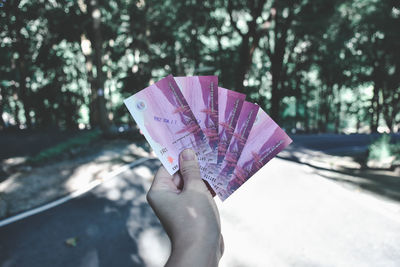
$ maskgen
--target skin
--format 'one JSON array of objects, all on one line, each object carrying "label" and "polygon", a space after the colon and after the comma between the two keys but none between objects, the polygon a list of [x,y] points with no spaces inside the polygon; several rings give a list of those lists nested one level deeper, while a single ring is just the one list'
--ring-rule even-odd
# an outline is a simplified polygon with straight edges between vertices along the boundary
[{"label": "skin", "polygon": [[172,176],[162,166],[158,171],[154,179],[151,187],[147,195],[147,200],[162,224],[171,241],[171,254],[165,266],[173,266],[178,267],[183,266],[200,267],[209,266],[218,266],[218,263],[223,253],[224,246],[221,231],[220,218],[217,207],[213,198],[206,186],[201,179],[198,163],[195,153],[192,150],[188,149],[182,152],[179,158],[180,166],[180,171]]}]

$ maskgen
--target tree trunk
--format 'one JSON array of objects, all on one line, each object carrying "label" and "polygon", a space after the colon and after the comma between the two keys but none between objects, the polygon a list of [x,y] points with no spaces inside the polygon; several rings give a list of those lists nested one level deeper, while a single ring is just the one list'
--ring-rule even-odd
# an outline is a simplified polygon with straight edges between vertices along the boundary
[{"label": "tree trunk", "polygon": [[[19,117],[19,113],[20,109],[19,111],[18,98],[18,94],[16,93],[15,92],[13,96],[14,100],[15,107],[14,110],[14,115],[15,123],[18,128],[20,128],[21,123],[20,122]],[[15,89],[17,89],[16,87]]]},{"label": "tree trunk", "polygon": [[271,104],[270,113],[271,117],[276,121],[279,121],[280,117],[279,113],[280,109],[281,96],[280,93],[278,86],[279,78],[276,76],[278,75],[272,75],[272,79],[271,96]]},{"label": "tree trunk", "polygon": [[[384,119],[387,126],[391,132],[394,132],[395,120],[396,115],[399,113],[400,101],[400,92],[396,92],[398,84],[398,82],[394,80],[399,78],[391,77],[390,77],[386,79],[390,81],[391,82],[386,82],[384,83],[384,87],[382,89],[383,98],[382,109],[382,114]],[[400,75],[397,73],[395,73],[395,75]]]},{"label": "tree trunk", "polygon": [[383,64],[380,64],[380,61],[376,55],[377,60],[376,58],[377,63],[375,63],[372,75],[374,89],[373,90],[373,96],[371,100],[371,109],[372,111],[370,125],[370,129],[372,133],[376,133],[379,125],[379,121],[381,113],[381,108],[380,95],[381,91],[383,88],[383,82],[384,84],[383,78],[383,74],[381,69]]},{"label": "tree trunk", "polygon": [[90,113],[89,116],[89,121],[90,125],[92,128],[96,127],[100,125],[98,109],[97,97],[97,87],[95,84],[95,79],[93,76],[93,71],[91,55],[85,55],[86,68],[87,76],[87,80],[90,85],[89,106],[88,104]]},{"label": "tree trunk", "polygon": [[0,130],[5,129],[6,125],[5,124],[4,118],[3,120],[4,104],[6,99],[5,90],[2,88],[0,88]]},{"label": "tree trunk", "polygon": [[245,79],[246,75],[250,69],[252,63],[253,57],[254,52],[259,45],[259,41],[261,37],[261,33],[257,29],[258,25],[257,20],[262,14],[263,9],[266,2],[266,0],[260,0],[256,3],[257,2],[250,2],[250,11],[252,16],[252,20],[247,24],[248,28],[248,32],[244,34],[237,26],[235,21],[233,21],[233,10],[232,1],[228,0],[228,11],[230,19],[232,26],[236,31],[242,38],[242,40],[239,51],[239,64],[236,68],[235,76],[234,80],[234,84],[236,88],[239,92],[246,92],[243,84]]},{"label": "tree trunk", "polygon": [[301,121],[300,108],[301,102],[301,96],[300,77],[299,75],[296,76],[295,85],[295,124],[294,126],[297,131],[297,127],[296,123]]},{"label": "tree trunk", "polygon": [[359,110],[357,113],[356,131],[356,133],[359,133],[361,126],[361,115],[359,114]]},{"label": "tree trunk", "polygon": [[325,99],[325,90],[326,92],[325,86],[321,86],[319,90],[319,99],[317,116],[317,127],[318,132],[326,132],[326,130],[324,121]]},{"label": "tree trunk", "polygon": [[102,68],[102,43],[103,45],[101,30],[100,28],[101,24],[101,13],[98,4],[98,0],[86,0],[87,3],[89,14],[92,18],[92,28],[93,34],[91,37],[91,42],[94,47],[94,61],[96,68],[96,76],[94,81],[95,89],[91,92],[95,91],[95,103],[98,109],[98,120],[100,128],[104,131],[108,133],[110,127],[107,112],[105,99],[104,94],[104,89],[105,77]]},{"label": "tree trunk", "polygon": [[[272,84],[271,91],[271,106],[270,115],[275,121],[279,121],[280,117],[280,104],[283,95],[280,91],[281,88],[279,88],[281,83],[282,69],[283,63],[287,42],[287,37],[288,31],[293,19],[293,15],[291,10],[289,10],[289,14],[283,23],[279,23],[278,19],[284,19],[278,15],[283,12],[280,10],[281,12],[277,11],[275,21],[276,21],[275,32],[275,48],[273,54],[269,52],[270,56],[271,66]],[[280,25],[281,27],[277,26]]]},{"label": "tree trunk", "polygon": [[380,95],[380,82],[376,80],[374,82],[373,96],[371,102],[371,107],[372,111],[370,124],[370,128],[372,133],[376,133],[379,125],[380,113],[381,113],[380,109],[381,109],[379,93]]},{"label": "tree trunk", "polygon": [[307,104],[307,102],[309,98],[309,93],[306,87],[305,93],[305,97],[303,102],[304,106],[304,124],[305,132],[308,133],[310,132],[310,127],[309,110]]},{"label": "tree trunk", "polygon": [[256,26],[255,20],[249,23],[249,32],[242,36],[242,41],[241,46],[239,51],[239,55],[240,59],[238,68],[237,69],[237,74],[235,77],[235,85],[237,90],[241,92],[245,92],[244,87],[244,81],[249,70],[250,70],[253,59],[254,52],[259,45],[259,41],[261,37],[260,33],[256,33]]},{"label": "tree trunk", "polygon": [[340,133],[340,129],[341,115],[341,107],[340,92],[340,87],[338,87],[337,90],[337,97],[336,108],[335,127],[335,133],[338,134]]},{"label": "tree trunk", "polygon": [[32,121],[30,116],[30,112],[31,108],[28,91],[28,89],[26,85],[26,81],[25,66],[22,58],[23,53],[19,52],[20,58],[19,60],[18,58],[19,64],[19,72],[20,76],[19,83],[19,94],[22,104],[23,104],[26,127],[29,129],[32,128]]},{"label": "tree trunk", "polygon": [[240,92],[244,92],[244,90],[243,85],[246,73],[248,72],[249,64],[248,62],[252,60],[249,57],[250,53],[249,52],[249,35],[247,34],[242,37],[242,41],[240,46],[239,55],[239,64],[237,67],[235,78],[235,89]]},{"label": "tree trunk", "polygon": [[324,117],[324,124],[323,131],[324,133],[328,132],[329,128],[329,122],[331,121],[330,110],[331,105],[330,98],[333,92],[331,83],[326,86],[326,91],[324,92],[323,99],[324,107],[323,111]]},{"label": "tree trunk", "polygon": [[18,57],[16,66],[18,71],[18,77],[17,79],[19,83],[18,94],[23,106],[26,123],[26,126],[28,129],[32,127],[32,121],[30,115],[31,104],[30,103],[30,97],[26,83],[26,79],[27,77],[26,72],[25,59],[25,55],[29,55],[27,46],[24,43],[24,38],[21,33],[21,29],[23,28],[23,16],[18,6],[20,1],[15,1],[12,8],[16,18],[13,29],[12,30],[16,40],[15,47]]}]

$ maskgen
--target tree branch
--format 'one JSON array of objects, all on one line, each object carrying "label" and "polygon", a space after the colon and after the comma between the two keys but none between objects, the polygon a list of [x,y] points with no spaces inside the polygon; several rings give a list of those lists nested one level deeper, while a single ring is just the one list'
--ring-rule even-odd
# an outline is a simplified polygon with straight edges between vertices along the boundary
[{"label": "tree branch", "polygon": [[238,32],[241,37],[245,36],[244,35],[244,33],[242,33],[242,31],[238,28],[236,23],[233,18],[233,14],[232,16],[233,10],[232,1],[230,0],[228,0],[228,4],[227,7],[230,20],[230,23],[234,29]]},{"label": "tree branch", "polygon": [[255,18],[259,17],[260,16],[261,16],[262,11],[266,2],[266,0],[259,0],[257,4],[255,5],[254,12]]}]

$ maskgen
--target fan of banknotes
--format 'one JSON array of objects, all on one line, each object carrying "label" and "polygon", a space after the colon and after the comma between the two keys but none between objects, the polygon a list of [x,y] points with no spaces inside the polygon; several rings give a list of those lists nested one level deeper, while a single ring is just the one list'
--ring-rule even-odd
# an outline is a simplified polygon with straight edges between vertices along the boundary
[{"label": "fan of banknotes", "polygon": [[285,132],[256,104],[245,101],[246,95],[227,89],[218,86],[218,76],[199,76],[177,77],[170,75],[124,100],[125,104],[148,142],[166,169],[171,175],[179,170],[179,163],[178,159],[180,152],[187,148],[191,148],[196,152],[199,161],[201,176],[222,201],[226,199],[269,161],[292,142]]}]

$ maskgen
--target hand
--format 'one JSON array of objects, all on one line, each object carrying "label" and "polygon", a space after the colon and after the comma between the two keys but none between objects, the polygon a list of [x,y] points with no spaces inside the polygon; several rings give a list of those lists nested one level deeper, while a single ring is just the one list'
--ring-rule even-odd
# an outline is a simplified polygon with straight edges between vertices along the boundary
[{"label": "hand", "polygon": [[217,266],[222,255],[224,246],[221,231],[219,214],[214,200],[201,178],[198,163],[194,151],[187,149],[181,153],[179,160],[180,162],[180,171],[172,176],[166,171],[164,167],[160,168],[155,176],[153,183],[147,195],[147,200],[164,227],[171,241],[172,247],[171,255],[166,266]]}]

